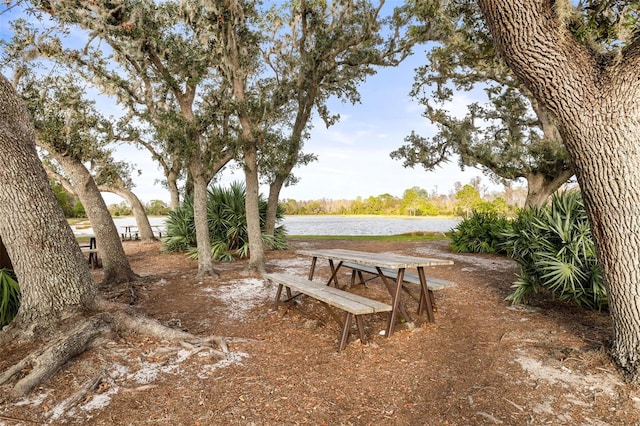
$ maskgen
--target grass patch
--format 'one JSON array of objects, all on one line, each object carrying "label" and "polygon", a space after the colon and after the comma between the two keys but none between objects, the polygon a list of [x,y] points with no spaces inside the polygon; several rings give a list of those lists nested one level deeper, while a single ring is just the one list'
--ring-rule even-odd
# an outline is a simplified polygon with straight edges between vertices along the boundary
[{"label": "grass patch", "polygon": [[76,236],[76,239],[78,243],[82,245],[91,243],[90,242],[90,240],[91,236]]},{"label": "grass patch", "polygon": [[395,235],[288,235],[287,239],[301,239],[324,240],[348,240],[371,241],[403,241],[410,242],[430,240],[445,240],[450,238],[450,233],[434,232],[414,232]]}]

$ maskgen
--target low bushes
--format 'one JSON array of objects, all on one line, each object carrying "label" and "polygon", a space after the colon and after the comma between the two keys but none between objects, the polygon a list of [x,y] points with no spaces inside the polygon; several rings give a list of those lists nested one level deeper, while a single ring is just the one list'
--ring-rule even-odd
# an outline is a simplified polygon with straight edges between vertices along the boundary
[{"label": "low bushes", "polygon": [[451,251],[458,252],[489,253],[505,253],[502,243],[504,242],[504,235],[507,231],[510,225],[509,220],[503,215],[493,212],[483,212],[473,211],[470,215],[462,221],[459,224],[451,233]]},{"label": "low bushes", "polygon": [[[521,209],[513,220],[476,215],[464,220],[454,231],[454,235],[459,233],[452,242],[452,249],[456,251],[481,252],[504,252],[518,262],[520,269],[517,281],[513,284],[514,292],[506,298],[514,303],[525,303],[530,296],[540,291],[547,291],[557,300],[572,301],[580,305],[594,309],[607,308],[608,300],[601,273],[597,263],[595,248],[586,212],[579,192],[569,191],[554,195],[550,203],[542,208]],[[484,243],[478,240],[485,237]]]},{"label": "low bushes", "polygon": [[[215,260],[232,260],[236,258],[243,258],[249,256],[249,245],[245,209],[245,187],[239,183],[234,183],[228,188],[214,187],[208,191],[207,215],[212,249],[212,255]],[[164,249],[171,252],[186,252],[192,257],[197,257],[195,225],[193,211],[193,197],[187,197],[180,207],[174,211],[170,212],[166,223],[167,231],[167,236],[164,240]],[[285,229],[281,226],[276,228],[274,236],[263,234],[263,240],[268,247],[275,249],[282,249],[287,248]],[[261,228],[264,229],[267,203],[261,196],[259,201]],[[278,210],[277,220],[282,219],[282,211]]]}]

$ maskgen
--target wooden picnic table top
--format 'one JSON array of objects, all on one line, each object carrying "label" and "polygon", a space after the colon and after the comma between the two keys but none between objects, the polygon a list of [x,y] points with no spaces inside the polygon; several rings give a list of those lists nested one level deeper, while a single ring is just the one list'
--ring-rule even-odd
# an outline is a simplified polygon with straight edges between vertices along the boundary
[{"label": "wooden picnic table top", "polygon": [[346,262],[351,262],[363,265],[377,267],[395,269],[403,269],[417,267],[421,267],[445,265],[451,265],[455,263],[451,260],[432,258],[410,256],[391,253],[378,253],[341,249],[303,249],[297,251],[297,253],[317,258],[334,260]]}]

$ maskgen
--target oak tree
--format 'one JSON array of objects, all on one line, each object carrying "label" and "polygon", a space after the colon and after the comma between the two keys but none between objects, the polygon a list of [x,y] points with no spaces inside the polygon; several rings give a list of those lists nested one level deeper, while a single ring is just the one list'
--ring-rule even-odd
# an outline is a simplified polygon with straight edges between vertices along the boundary
[{"label": "oak tree", "polygon": [[102,159],[109,155],[105,147],[109,143],[111,134],[110,125],[94,108],[93,102],[83,99],[81,88],[74,84],[69,75],[38,77],[24,75],[19,84],[20,92],[26,100],[35,124],[37,145],[46,150],[48,154],[63,170],[73,189],[85,208],[86,213],[96,237],[98,251],[104,271],[102,284],[106,286],[133,281],[138,277],[132,270],[121,243],[117,229],[90,171],[85,164]]},{"label": "oak tree", "polygon": [[228,347],[224,338],[213,336],[199,337],[183,331],[166,327],[155,321],[132,312],[127,306],[105,301],[98,293],[87,264],[73,233],[58,204],[36,151],[34,126],[28,109],[9,81],[0,73],[0,156],[3,160],[3,168],[0,174],[0,236],[13,265],[21,290],[21,303],[17,314],[11,324],[0,331],[0,347],[12,342],[36,343],[37,349],[0,374],[0,385],[13,381],[13,387],[7,396],[11,398],[20,398],[51,376],[71,358],[86,351],[99,337],[108,338],[115,333],[151,336],[162,341],[183,342],[187,340],[201,347],[219,346],[223,352],[212,349],[214,355],[224,357]]},{"label": "oak tree", "polygon": [[132,137],[151,151],[154,157],[162,162],[169,188],[173,188],[172,199],[176,201],[176,178],[187,173],[194,192],[194,211],[198,257],[198,276],[215,276],[220,275],[213,265],[207,220],[207,187],[214,175],[234,157],[234,130],[229,124],[231,91],[228,82],[217,73],[217,65],[228,55],[224,42],[219,35],[218,18],[226,6],[211,2],[188,1],[178,2],[127,1],[119,3],[79,3],[61,0],[49,2],[55,18],[64,23],[75,25],[87,32],[89,39],[83,48],[66,48],[63,56],[76,65],[78,72],[105,94],[113,96],[125,107],[127,121],[138,125],[130,128]]},{"label": "oak tree", "polygon": [[574,166],[591,226],[608,294],[613,327],[612,356],[634,381],[640,380],[640,291],[640,263],[637,258],[640,247],[640,222],[638,218],[638,206],[640,202],[640,101],[640,33],[637,19],[639,8],[638,2],[620,2],[588,1],[582,15],[569,1],[529,0],[506,1],[478,0],[480,6],[497,47],[514,73],[533,95],[553,116]]}]

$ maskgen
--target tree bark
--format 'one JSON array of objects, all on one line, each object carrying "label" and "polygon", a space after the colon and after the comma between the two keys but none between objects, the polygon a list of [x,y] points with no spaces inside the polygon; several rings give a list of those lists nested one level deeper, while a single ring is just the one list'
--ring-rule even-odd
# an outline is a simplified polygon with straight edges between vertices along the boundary
[{"label": "tree bark", "polygon": [[279,202],[279,195],[284,184],[285,180],[278,174],[269,186],[269,192],[267,200],[267,207],[265,221],[265,234],[272,236],[274,237],[277,218],[277,213]]},{"label": "tree bark", "polygon": [[49,181],[36,152],[35,143],[35,133],[29,113],[10,83],[0,74],[0,158],[4,159],[0,175],[0,234],[11,259],[22,293],[21,304],[17,315],[10,327],[22,331],[25,337],[36,337],[42,332],[51,332],[56,319],[64,313],[78,312],[93,306],[96,290],[89,268],[50,186]]},{"label": "tree bark", "polygon": [[203,177],[204,172],[199,155],[194,155],[189,162],[189,168],[193,183],[193,197],[194,219],[196,231],[196,237],[198,256],[198,269],[197,278],[212,277],[219,277],[220,273],[214,268],[211,250],[211,246],[208,222],[207,206],[208,198],[208,181]]},{"label": "tree bark", "polygon": [[573,170],[566,170],[566,171],[555,176],[550,177],[540,173],[531,173],[526,176],[527,182],[527,196],[525,202],[525,207],[542,207],[553,194],[573,176]]},{"label": "tree bark", "polygon": [[61,166],[68,176],[75,193],[82,203],[95,235],[99,257],[102,262],[104,272],[102,286],[112,286],[119,283],[124,283],[136,280],[138,277],[132,270],[121,242],[119,234],[102,196],[91,174],[80,160],[66,155],[60,154],[50,147],[43,145]]},{"label": "tree bark", "polygon": [[114,186],[101,185],[97,188],[102,192],[111,192],[127,200],[129,203],[137,225],[140,239],[144,242],[150,242],[158,240],[155,237],[143,205],[135,194],[131,191],[125,188],[114,187]]},{"label": "tree bark", "polygon": [[578,41],[568,30],[558,12],[572,6],[567,2],[556,5],[546,0],[495,1],[478,0],[491,32],[508,64],[538,100],[555,115],[560,133],[573,162],[591,224],[599,261],[607,286],[614,333],[612,356],[634,381],[640,381],[640,297],[640,263],[637,256],[640,251],[640,150],[638,144],[640,132],[640,42],[636,40],[613,56],[599,55]]},{"label": "tree bark", "polygon": [[177,173],[173,171],[170,171],[166,173],[167,182],[167,186],[170,194],[170,208],[175,211],[180,205],[180,192],[177,183]]},{"label": "tree bark", "polygon": [[245,141],[244,156],[244,166],[246,186],[246,195],[245,204],[247,227],[250,251],[250,257],[247,269],[249,273],[256,273],[261,275],[265,273],[265,264],[266,260],[262,240],[262,230],[260,222],[259,201],[259,185],[257,165],[257,147],[255,141],[251,142]]}]

